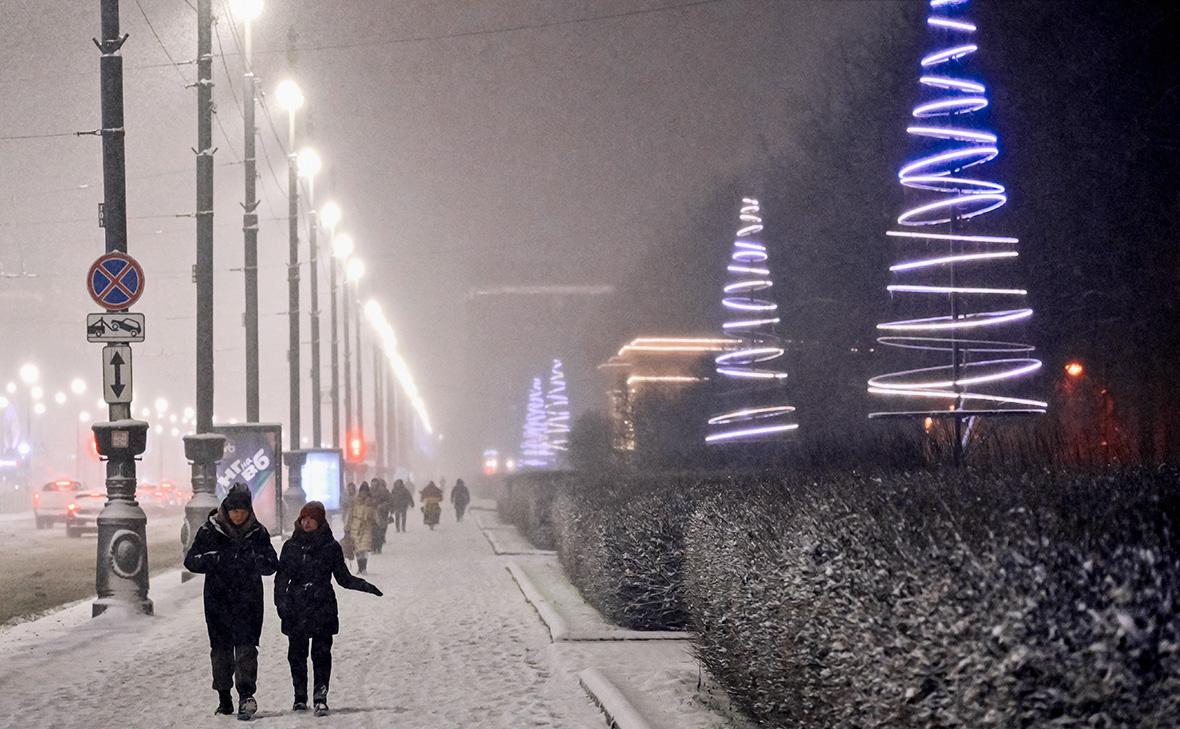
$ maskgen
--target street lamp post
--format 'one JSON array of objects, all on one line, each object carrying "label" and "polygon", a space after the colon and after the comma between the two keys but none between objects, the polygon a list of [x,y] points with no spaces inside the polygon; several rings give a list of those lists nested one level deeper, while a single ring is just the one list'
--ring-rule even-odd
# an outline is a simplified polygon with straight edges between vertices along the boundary
[{"label": "street lamp post", "polygon": [[[213,268],[214,256],[213,223],[214,210],[212,122],[213,107],[212,54],[212,0],[198,0],[198,146],[196,152],[197,181],[196,220],[197,244],[195,274],[197,285],[196,330],[196,434],[184,436],[185,457],[191,462],[192,497],[185,508],[185,521],[181,533],[182,545],[187,550],[209,511],[216,507],[216,464],[224,454],[225,437],[211,432],[214,396],[213,315]],[[161,400],[156,403],[157,416],[162,416],[167,404]],[[191,579],[191,574],[182,573],[182,580]]]},{"label": "street lamp post", "polygon": [[318,280],[318,245],[317,238],[318,218],[314,197],[314,180],[322,165],[318,154],[312,149],[303,149],[298,156],[298,174],[307,180],[308,191],[307,197],[309,248],[311,327],[311,364],[312,446],[318,448],[322,446],[321,388],[320,365],[320,332]]},{"label": "street lamp post", "polygon": [[330,378],[331,420],[332,434],[331,443],[333,448],[340,448],[340,417],[338,357],[337,286],[335,245],[335,230],[341,218],[340,206],[330,201],[321,208],[320,219],[327,228],[333,251],[329,258],[330,316]]},{"label": "street lamp post", "polygon": [[290,416],[288,441],[289,447],[285,457],[288,468],[288,485],[282,501],[288,509],[298,511],[305,498],[301,483],[301,471],[306,455],[301,449],[300,396],[299,274],[298,245],[298,180],[295,149],[295,115],[304,102],[303,94],[294,81],[286,80],[279,85],[276,93],[279,103],[288,113],[288,211],[289,233],[288,294],[289,347],[288,351]]},{"label": "street lamp post", "polygon": [[[365,438],[363,386],[362,311],[359,301],[359,280],[364,277],[365,267],[360,258],[354,258],[350,263],[350,276],[354,284],[354,325],[355,329],[356,369],[355,377],[356,387],[356,429],[363,442]],[[363,472],[363,463],[358,465],[358,470]]]},{"label": "street lamp post", "polygon": [[258,262],[257,256],[258,224],[256,190],[256,79],[252,66],[252,24],[262,13],[262,0],[232,0],[232,13],[243,23],[243,47],[244,69],[243,89],[244,101],[244,170],[245,198],[243,206],[245,308],[244,313],[246,372],[246,422],[258,422],[260,416],[259,383]]}]

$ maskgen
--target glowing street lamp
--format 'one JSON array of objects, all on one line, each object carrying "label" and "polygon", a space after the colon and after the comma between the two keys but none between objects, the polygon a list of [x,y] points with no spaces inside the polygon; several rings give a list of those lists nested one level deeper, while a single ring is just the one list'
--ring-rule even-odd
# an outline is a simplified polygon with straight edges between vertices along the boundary
[{"label": "glowing street lamp", "polygon": [[354,251],[355,247],[354,241],[351,235],[345,232],[341,232],[333,237],[333,253],[335,257],[343,261],[347,261],[351,256]]},{"label": "glowing street lamp", "polygon": [[354,257],[349,259],[346,265],[346,275],[348,282],[356,284],[364,277],[366,270],[365,265],[361,259]]},{"label": "glowing street lamp", "polygon": [[245,23],[250,23],[258,19],[261,15],[264,7],[263,0],[231,0],[230,4],[231,12],[236,19]]},{"label": "glowing street lamp", "polygon": [[87,387],[86,381],[79,377],[75,377],[70,384],[70,388],[73,393],[78,396],[85,394]]},{"label": "glowing street lamp", "polygon": [[303,148],[296,156],[298,175],[306,180],[308,198],[307,207],[309,219],[308,224],[310,259],[310,288],[311,364],[311,391],[316,395],[311,398],[312,418],[312,446],[319,448],[322,444],[321,389],[320,367],[319,302],[318,279],[318,215],[315,207],[314,192],[314,179],[322,167],[322,160],[313,148]]},{"label": "glowing street lamp", "polygon": [[342,216],[342,211],[338,204],[333,201],[327,201],[320,209],[319,215],[320,219],[329,230],[330,232],[334,232],[335,227],[339,224]]},{"label": "glowing street lamp", "polygon": [[295,81],[288,79],[281,82],[276,89],[276,97],[281,108],[285,111],[292,115],[303,106],[305,99],[301,89]]},{"label": "glowing street lamp", "polygon": [[311,148],[302,148],[297,155],[297,168],[299,176],[311,179],[321,171],[322,167],[322,160],[316,151]]},{"label": "glowing street lamp", "polygon": [[19,371],[19,375],[23,383],[27,385],[32,385],[38,382],[39,378],[39,370],[35,364],[27,363],[22,365]]},{"label": "glowing street lamp", "polygon": [[1084,373],[1084,367],[1082,363],[1076,360],[1068,363],[1064,369],[1067,375],[1072,378],[1080,378]]}]

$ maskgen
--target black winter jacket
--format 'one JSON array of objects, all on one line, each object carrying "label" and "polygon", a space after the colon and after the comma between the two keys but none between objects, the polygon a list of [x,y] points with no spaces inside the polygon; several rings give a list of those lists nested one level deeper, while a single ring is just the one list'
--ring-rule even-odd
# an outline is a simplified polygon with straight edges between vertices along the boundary
[{"label": "black winter jacket", "polygon": [[214,509],[207,521],[200,527],[184,560],[184,566],[191,572],[205,575],[203,592],[206,623],[211,646],[255,645],[259,643],[263,622],[263,595],[262,576],[275,574],[278,561],[267,530],[251,516],[249,521],[238,530],[228,526],[226,518]]},{"label": "black winter jacket", "polygon": [[297,526],[293,537],[283,545],[275,580],[274,599],[282,624],[282,632],[287,635],[305,637],[335,634],[339,632],[338,608],[334,589],[331,583],[333,575],[341,587],[381,595],[380,591],[369,582],[350,573],[345,562],[341,545],[335,540],[329,525],[323,524],[313,532],[305,532]]}]

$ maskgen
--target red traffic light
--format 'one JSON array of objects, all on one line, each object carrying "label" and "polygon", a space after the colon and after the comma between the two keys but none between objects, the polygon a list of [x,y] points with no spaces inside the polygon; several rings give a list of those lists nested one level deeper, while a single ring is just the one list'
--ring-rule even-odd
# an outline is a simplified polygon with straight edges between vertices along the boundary
[{"label": "red traffic light", "polygon": [[365,459],[367,450],[364,435],[360,430],[352,433],[348,434],[346,445],[346,460],[351,463],[362,463]]}]

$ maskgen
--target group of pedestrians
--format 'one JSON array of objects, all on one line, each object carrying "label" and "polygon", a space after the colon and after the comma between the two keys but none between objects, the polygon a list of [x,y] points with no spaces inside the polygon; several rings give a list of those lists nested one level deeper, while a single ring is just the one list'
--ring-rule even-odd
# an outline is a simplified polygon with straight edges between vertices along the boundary
[{"label": "group of pedestrians", "polygon": [[333,536],[323,503],[311,501],[301,509],[291,537],[277,556],[268,531],[255,517],[250,489],[241,483],[234,485],[218,507],[198,530],[183,562],[190,572],[205,575],[203,595],[214,687],[219,698],[216,714],[234,714],[232,691],[236,684],[239,699],[237,718],[250,721],[258,710],[255,694],[258,668],[258,648],[264,617],[262,576],[275,575],[274,599],[283,632],[288,638],[288,658],[294,694],[293,711],[308,711],[308,683],[307,660],[310,653],[313,668],[312,701],[316,716],[327,716],[332,661],[331,650],[334,636],[339,632],[338,610],[332,578],[342,587],[381,596],[381,590],[364,579],[350,574],[340,545]]},{"label": "group of pedestrians", "polygon": [[[258,648],[264,619],[263,576],[274,575],[274,601],[284,635],[288,636],[288,658],[294,694],[293,711],[308,711],[308,657],[312,664],[312,707],[317,717],[329,714],[327,699],[332,667],[332,644],[340,626],[333,577],[340,587],[382,596],[381,589],[349,571],[348,561],[356,559],[359,574],[366,574],[369,554],[382,552],[390,522],[399,533],[406,530],[406,512],[414,506],[412,486],[397,478],[391,490],[382,478],[375,478],[358,486],[349,483],[344,505],[344,534],[339,543],[333,534],[324,505],[316,500],[302,506],[291,535],[277,555],[268,530],[255,517],[251,492],[245,484],[236,483],[196,533],[183,562],[188,571],[205,575],[203,597],[214,689],[218,695],[216,714],[235,714],[232,691],[236,685],[238,695],[237,718],[250,721],[259,709],[255,697],[258,667]],[[444,491],[432,481],[419,494],[426,524],[436,525]],[[449,496],[460,522],[471,497],[466,485],[459,478]]]}]

